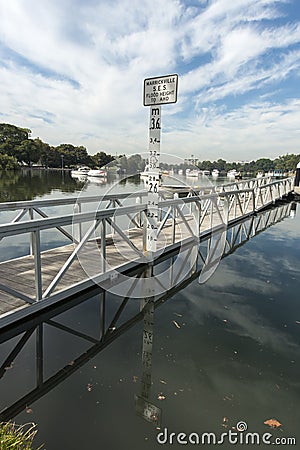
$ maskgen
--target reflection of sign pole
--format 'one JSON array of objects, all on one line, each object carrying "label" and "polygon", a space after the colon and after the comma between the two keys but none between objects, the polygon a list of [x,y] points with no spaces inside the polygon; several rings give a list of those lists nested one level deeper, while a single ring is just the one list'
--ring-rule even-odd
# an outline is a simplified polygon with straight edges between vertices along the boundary
[{"label": "reflection of sign pole", "polygon": [[150,106],[149,141],[148,181],[147,179],[148,193],[147,224],[146,241],[146,247],[143,251],[150,252],[156,252],[157,248],[157,232],[158,228],[157,224],[158,220],[158,190],[160,181],[159,164],[161,133],[161,104],[175,103],[177,100],[177,95],[178,75],[175,74],[162,77],[149,78],[144,80],[144,106]]},{"label": "reflection of sign pole", "polygon": [[141,396],[135,396],[135,404],[136,414],[145,420],[152,423],[159,428],[161,420],[161,409],[149,401],[151,386],[152,355],[153,341],[154,310],[154,298],[146,298],[141,301],[141,309],[144,315],[143,343],[142,350],[142,364],[143,370],[141,382]]}]

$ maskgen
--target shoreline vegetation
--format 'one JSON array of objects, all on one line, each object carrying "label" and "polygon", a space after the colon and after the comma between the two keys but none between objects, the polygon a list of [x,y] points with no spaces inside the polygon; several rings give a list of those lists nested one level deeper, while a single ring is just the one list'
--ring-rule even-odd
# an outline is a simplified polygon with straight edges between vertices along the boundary
[{"label": "shoreline vegetation", "polygon": [[[1,450],[33,450],[33,441],[37,433],[36,424],[30,423],[23,425],[17,425],[11,422],[0,422],[0,446]],[[41,445],[38,450],[42,448]]]},{"label": "shoreline vegetation", "polygon": [[[125,155],[113,156],[103,151],[100,151],[93,155],[89,154],[87,149],[83,146],[76,146],[64,143],[57,146],[51,146],[47,143],[43,142],[40,138],[30,139],[31,130],[26,128],[21,128],[11,124],[0,123],[0,170],[16,170],[23,168],[56,169],[65,170],[84,165],[94,168],[105,166],[110,163],[112,170],[122,169],[123,172],[130,173],[137,173],[144,170],[146,161],[138,154],[127,157]],[[262,158],[248,162],[228,162],[220,157],[218,160],[212,161],[208,160],[200,161],[194,158],[186,159],[184,163],[175,165],[174,164],[160,163],[163,170],[176,170],[180,169],[184,170],[189,167],[195,166],[202,170],[209,170],[218,169],[221,174],[225,174],[230,170],[235,169],[243,174],[256,174],[261,171],[266,172],[273,170],[279,170],[283,172],[287,172],[294,171],[300,160],[300,154],[285,154],[274,159]]]}]

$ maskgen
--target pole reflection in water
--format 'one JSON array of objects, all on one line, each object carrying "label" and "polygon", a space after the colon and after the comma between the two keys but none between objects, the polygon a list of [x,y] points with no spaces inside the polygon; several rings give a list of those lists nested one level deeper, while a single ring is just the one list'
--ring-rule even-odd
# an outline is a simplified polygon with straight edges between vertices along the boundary
[{"label": "pole reflection in water", "polygon": [[[61,306],[47,312],[38,318],[34,317],[18,327],[5,330],[0,334],[1,352],[0,368],[1,388],[0,421],[12,419],[28,408],[33,408],[36,402],[67,379],[139,322],[143,324],[141,340],[142,354],[141,363],[142,373],[139,392],[137,389],[132,409],[135,413],[158,428],[162,424],[162,410],[157,404],[159,399],[151,394],[152,378],[152,357],[154,341],[154,317],[155,311],[159,306],[199,277],[204,264],[208,261],[208,252],[215,247],[209,243],[209,236],[205,246],[203,241],[200,246],[190,244],[181,252],[182,264],[189,268],[184,279],[170,270],[170,277],[166,281],[165,292],[159,296],[146,295],[143,300],[131,300],[131,292],[127,293],[113,313],[111,307],[107,307],[106,292],[98,288]],[[250,239],[275,224],[290,216],[295,209],[295,203],[290,203],[262,212],[246,221],[239,223],[227,230],[225,250],[223,257],[228,256]],[[74,326],[63,322],[63,315],[85,303],[92,295],[95,306],[93,312],[94,328],[88,326],[88,331],[78,329],[77,321]],[[60,363],[60,347],[56,348],[55,363],[49,368],[49,361],[53,361],[53,349],[49,343],[49,329],[56,332],[57,336],[51,335],[53,342],[60,342],[60,333],[78,339],[77,355],[72,354],[73,349],[63,348],[68,357],[57,370],[54,366]],[[34,369],[17,375],[18,367],[14,364],[23,352],[28,350],[27,345],[33,338],[36,344],[30,348],[35,352],[31,359]],[[176,254],[162,256],[151,267],[141,268],[135,272],[136,278],[147,276],[151,271],[154,275],[173,262]],[[213,254],[210,261],[215,264]],[[23,383],[16,383],[21,379]],[[28,379],[30,374],[33,379]]]},{"label": "pole reflection in water", "polygon": [[142,353],[142,366],[141,389],[140,396],[135,395],[135,406],[137,415],[159,427],[161,422],[161,409],[150,401],[151,388],[152,380],[151,382],[152,360],[153,345],[154,307],[154,298],[140,300],[141,304],[141,310],[143,314],[143,330]]}]

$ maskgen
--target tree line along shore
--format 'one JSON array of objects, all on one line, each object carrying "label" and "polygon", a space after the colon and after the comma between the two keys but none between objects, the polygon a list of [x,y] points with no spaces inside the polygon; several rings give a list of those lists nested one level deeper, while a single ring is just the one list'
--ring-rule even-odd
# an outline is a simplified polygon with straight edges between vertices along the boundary
[{"label": "tree line along shore", "polygon": [[[128,173],[135,173],[144,170],[145,164],[145,160],[138,154],[127,157],[125,155],[113,156],[101,150],[94,155],[90,155],[84,146],[76,146],[64,143],[57,146],[52,146],[44,142],[39,138],[31,139],[31,129],[23,128],[10,124],[0,123],[0,169],[5,170],[16,170],[24,166],[29,167],[37,166],[48,169],[63,168],[71,168],[82,165],[86,165],[92,168],[105,166],[115,160],[118,167],[123,169]],[[202,170],[209,170],[218,169],[220,173],[235,169],[241,173],[254,174],[260,171],[265,172],[272,170],[279,170],[283,172],[289,172],[295,169],[300,160],[300,154],[285,154],[274,159],[262,158],[248,162],[228,162],[221,158],[214,161],[207,160],[194,162],[194,164]],[[193,162],[185,160],[185,163],[177,165],[173,164],[161,163],[161,168],[166,170],[173,169],[187,169]]]}]

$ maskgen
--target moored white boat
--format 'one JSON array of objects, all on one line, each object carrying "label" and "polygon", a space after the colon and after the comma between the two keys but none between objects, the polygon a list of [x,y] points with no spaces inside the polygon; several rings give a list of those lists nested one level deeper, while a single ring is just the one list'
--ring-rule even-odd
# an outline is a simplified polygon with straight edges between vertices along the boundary
[{"label": "moored white boat", "polygon": [[75,169],[71,170],[71,176],[83,176],[88,174],[91,169],[89,167],[85,166],[81,166]]},{"label": "moored white boat", "polygon": [[202,169],[201,174],[206,176],[210,175],[210,171],[208,170],[203,170]]},{"label": "moored white boat", "polygon": [[238,173],[236,169],[231,169],[233,170],[229,170],[227,173],[227,177],[231,179],[235,179],[237,177]]},{"label": "moored white boat", "polygon": [[211,175],[212,173],[212,177],[217,178],[219,175],[219,170],[217,169],[213,169]]},{"label": "moored white boat", "polygon": [[186,177],[198,177],[200,175],[200,171],[196,169],[186,169]]},{"label": "moored white boat", "polygon": [[107,170],[103,169],[92,169],[87,173],[88,177],[107,177]]},{"label": "moored white boat", "polygon": [[227,176],[228,178],[233,180],[236,179],[242,179],[242,177],[241,172],[240,172],[235,169],[233,169],[227,172]]}]

